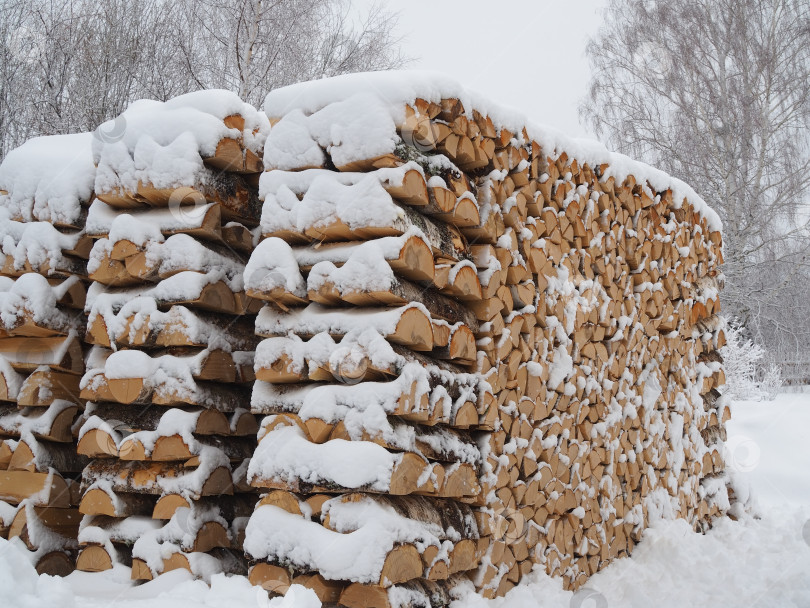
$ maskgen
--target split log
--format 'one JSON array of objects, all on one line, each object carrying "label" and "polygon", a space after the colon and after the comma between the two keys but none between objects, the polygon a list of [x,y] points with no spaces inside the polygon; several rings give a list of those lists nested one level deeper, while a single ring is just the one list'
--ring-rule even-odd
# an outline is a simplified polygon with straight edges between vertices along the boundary
[{"label": "split log", "polygon": [[81,546],[76,561],[76,570],[87,572],[101,572],[112,569],[116,564],[120,564],[126,567],[131,567],[132,563],[132,545],[120,542],[112,542],[112,547],[114,550],[114,555],[109,553],[106,547],[95,544],[87,544]]},{"label": "split log", "polygon": [[57,401],[47,408],[26,408],[21,411],[11,405],[0,406],[0,433],[14,437],[19,437],[21,433],[31,432],[36,438],[56,442],[69,443],[73,441],[72,429],[73,423],[79,411],[78,406],[72,403],[63,401]]},{"label": "split log", "polygon": [[[396,238],[403,240],[397,248],[388,248],[385,241],[380,243],[380,248],[384,253],[385,260],[394,272],[401,276],[414,281],[433,281],[434,265],[433,251],[420,234],[405,235]],[[302,272],[309,272],[314,265],[321,261],[328,261],[339,267],[343,265],[359,247],[370,241],[360,243],[325,243],[315,247],[304,247],[294,248],[293,251]]]},{"label": "split log", "polygon": [[[191,565],[187,555],[176,551],[163,558],[161,566],[157,571],[153,572],[143,559],[133,556],[132,563],[132,580],[152,580],[158,575],[174,570],[183,569],[197,575]],[[208,553],[218,559],[224,573],[235,575],[243,575],[247,573],[247,565],[245,560],[235,552],[225,549],[215,549]]]},{"label": "split log", "polygon": [[[428,464],[419,456],[412,453],[392,455],[394,464],[392,471],[386,480],[387,492],[392,495],[404,495],[413,493],[426,485],[419,482]],[[298,479],[288,481],[286,480],[256,477],[250,480],[251,486],[263,488],[288,490],[292,492],[311,493],[344,493],[356,490],[379,492],[373,488],[349,488],[339,485],[333,479],[321,478],[317,482],[309,481],[305,482]]]},{"label": "split log", "polygon": [[180,435],[159,436],[149,452],[137,438],[125,438],[119,446],[119,458],[123,460],[163,462],[186,461],[200,454],[201,450],[206,446],[216,447],[220,450],[232,461],[240,461],[251,456],[256,443],[252,438],[242,437],[200,437],[189,445]]},{"label": "split log", "polygon": [[339,604],[348,608],[421,608],[427,606],[448,606],[452,601],[451,590],[454,582],[415,580],[406,583],[389,587],[376,586],[357,583],[350,584],[341,594]]},{"label": "split log", "polygon": [[247,186],[243,178],[238,175],[207,170],[207,175],[198,177],[197,183],[173,188],[156,188],[150,184],[139,183],[135,193],[119,189],[111,192],[96,192],[97,197],[114,208],[133,209],[148,207],[164,207],[180,209],[212,203],[216,203],[220,206],[223,218],[244,223],[254,224],[258,223],[261,205],[254,189]]},{"label": "split log", "polygon": [[118,518],[134,516],[150,516],[154,508],[155,502],[154,495],[107,491],[100,488],[90,487],[84,494],[79,505],[79,512],[85,515],[100,515]]},{"label": "split log", "polygon": [[115,345],[125,347],[196,347],[205,348],[215,339],[229,345],[232,351],[246,351],[253,350],[258,341],[254,334],[252,323],[245,319],[235,319],[224,315],[190,310],[183,306],[173,306],[166,312],[155,311],[149,314],[135,315],[122,319],[111,320],[110,325],[121,324],[122,330],[114,335],[110,335],[107,322],[101,314],[91,315],[88,325],[86,340],[91,344],[108,347]]},{"label": "split log", "polygon": [[183,464],[171,463],[146,463],[134,461],[112,461],[94,460],[83,470],[83,478],[88,484],[100,479],[109,480],[113,492],[160,495],[169,487],[182,484],[184,488],[194,497],[224,494],[231,494],[233,490],[233,482],[229,468],[221,465],[211,468],[187,468]]},{"label": "split log", "polygon": [[358,306],[403,306],[413,302],[419,303],[429,311],[432,318],[443,319],[451,323],[464,323],[475,333],[478,329],[478,323],[474,315],[462,304],[429,288],[423,288],[409,281],[395,279],[386,291],[372,291],[339,287],[327,280],[316,290],[309,290],[308,295],[310,300],[317,303],[327,305],[338,303],[342,301]]},{"label": "split log", "polygon": [[[216,203],[207,203],[183,208],[182,213],[178,213],[176,209],[146,209],[142,211],[131,210],[129,213],[138,220],[156,226],[164,236],[168,237],[177,234],[185,234],[210,242],[223,242],[221,227],[223,214],[220,205]],[[88,215],[88,222],[85,228],[88,235],[97,238],[107,238],[113,221],[119,215],[118,211],[98,199],[93,204]],[[118,241],[115,245],[123,252],[126,248],[126,242]],[[114,251],[113,259],[123,260],[127,254],[116,256]],[[138,252],[138,247],[133,245],[130,254]]]},{"label": "split log", "polygon": [[[130,408],[114,403],[94,403],[88,405],[85,411],[85,417],[96,416],[100,419],[109,422],[112,429],[128,435],[139,431],[155,431],[162,417],[167,414],[167,410],[162,407]],[[258,425],[255,417],[246,410],[240,409],[230,415],[214,409],[202,409],[185,406],[184,410],[196,416],[191,432],[197,435],[216,435],[225,436],[229,435],[246,436],[255,435]]]},{"label": "split log", "polygon": [[[32,523],[34,527],[42,525],[46,527],[51,531],[67,539],[76,538],[82,516],[77,509],[36,506],[28,508],[19,508],[9,527],[8,538],[19,537],[30,551],[35,551],[39,548],[29,532],[29,523]],[[30,522],[30,518],[35,518],[35,522]]]},{"label": "split log", "polygon": [[213,156],[204,158],[203,161],[207,166],[220,171],[226,171],[244,174],[260,173],[263,169],[261,158],[255,154],[252,150],[243,147],[242,143],[238,140],[230,138],[223,138],[217,145]]},{"label": "split log", "polygon": [[154,505],[151,515],[152,519],[169,520],[179,508],[191,508],[195,506],[203,508],[215,507],[226,521],[232,521],[238,518],[248,517],[256,506],[258,496],[251,494],[239,494],[210,497],[203,497],[193,500],[181,493],[168,493],[160,497]]},{"label": "split log", "polygon": [[75,276],[82,277],[87,276],[86,261],[72,256],[60,256],[55,260],[33,261],[27,260],[21,265],[17,264],[13,257],[0,253],[0,276],[19,277],[24,274],[33,272],[53,279],[68,279]]},{"label": "split log", "polygon": [[196,406],[226,412],[232,412],[238,404],[248,402],[248,396],[243,388],[208,382],[196,382],[191,386],[176,387],[172,384],[154,387],[149,385],[146,378],[129,378],[107,379],[99,375],[94,383],[85,387],[80,394],[82,399],[113,402],[127,404],[174,406]]},{"label": "split log", "polygon": [[359,528],[346,521],[340,520],[339,530],[332,525],[332,520],[339,511],[340,505],[357,504],[368,504],[370,509],[377,505],[381,508],[393,510],[398,516],[430,527],[432,536],[438,529],[442,532],[436,537],[443,541],[451,538],[474,539],[479,538],[478,529],[472,507],[454,500],[429,498],[417,496],[407,496],[395,497],[369,494],[351,493],[330,499],[330,514],[323,518],[323,526],[346,534]]},{"label": "split log", "polygon": [[75,447],[72,443],[59,443],[47,441],[40,441],[28,438],[20,440],[15,449],[8,466],[8,471],[23,471],[47,473],[52,468],[63,473],[80,473],[87,463],[87,459],[76,452]]},{"label": "split log", "polygon": [[[359,411],[380,411],[392,416],[399,416],[405,419],[418,422],[427,422],[430,418],[430,405],[427,394],[417,381],[411,381],[405,378],[400,378],[391,382],[376,384],[371,392],[368,385],[349,385],[337,387],[328,387],[310,384],[298,385],[286,384],[274,385],[266,383],[256,384],[251,402],[251,412],[258,414],[301,414],[307,404],[311,407],[328,392],[335,391],[332,398],[337,407]],[[325,438],[339,419],[337,411],[330,420],[326,420],[316,417],[305,416],[304,424],[311,436]]]},{"label": "split log", "polygon": [[37,369],[27,377],[20,388],[16,403],[21,407],[28,406],[42,407],[51,405],[58,400],[62,400],[80,403],[79,388],[80,376],[48,368]]},{"label": "split log", "polygon": [[301,585],[313,591],[320,601],[324,604],[337,604],[343,591],[348,583],[340,581],[331,581],[316,573],[317,574],[304,574],[296,576],[292,579],[292,584]]},{"label": "split log", "polygon": [[65,338],[7,338],[0,341],[0,355],[6,358],[14,369],[21,372],[34,372],[41,366],[46,366],[54,370],[75,374],[81,374],[84,370],[84,363],[81,344],[74,333]]},{"label": "split log", "polygon": [[433,250],[434,256],[447,261],[457,262],[467,257],[466,240],[458,230],[440,221],[433,221],[412,208],[399,206],[400,213],[398,218],[388,226],[370,226],[351,228],[338,219],[327,225],[320,225],[307,228],[295,239],[295,233],[286,232],[275,232],[263,233],[264,238],[276,236],[288,240],[292,238],[299,241],[314,241],[328,243],[351,240],[368,240],[389,237],[399,237],[417,230],[423,234]]},{"label": "split log", "polygon": [[264,337],[281,336],[291,331],[302,337],[311,337],[320,332],[326,332],[335,337],[341,336],[360,326],[374,328],[389,341],[406,346],[418,351],[428,351],[433,349],[433,330],[429,316],[421,309],[412,305],[384,311],[358,308],[346,311],[333,311],[316,304],[312,304],[302,310],[289,313],[279,313],[270,308],[265,307],[260,313],[256,326],[256,333]]},{"label": "split log", "polygon": [[[125,275],[137,282],[164,280],[182,272],[192,271],[204,273],[211,268],[242,268],[245,261],[228,247],[213,243],[203,244],[184,235],[170,237],[165,243],[156,243],[146,251],[142,250],[123,259]],[[177,255],[177,249],[180,245],[184,250],[181,255]]]},{"label": "split log", "polygon": [[114,563],[122,563],[125,565],[131,565],[131,552],[122,551],[123,548],[115,547],[117,555],[114,558],[105,547],[98,545],[86,545],[81,548],[77,557],[76,564],[76,569],[83,572],[101,572],[113,569]]},{"label": "split log", "polygon": [[1,470],[0,475],[0,499],[13,504],[19,504],[22,500],[30,498],[35,506],[62,508],[69,508],[72,503],[72,493],[70,487],[63,477],[56,473],[39,473],[19,470],[11,471]]},{"label": "split log", "polygon": [[27,310],[21,310],[14,318],[3,323],[3,330],[10,336],[38,338],[46,338],[62,336],[66,336],[72,331],[78,330],[83,324],[83,314],[78,311],[65,312],[60,310],[42,319],[35,318],[34,314]]}]

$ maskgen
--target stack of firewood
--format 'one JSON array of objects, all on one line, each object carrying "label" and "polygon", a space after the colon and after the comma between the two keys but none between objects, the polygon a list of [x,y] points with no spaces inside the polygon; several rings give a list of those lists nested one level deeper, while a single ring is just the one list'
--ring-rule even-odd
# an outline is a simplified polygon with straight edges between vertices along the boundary
[{"label": "stack of firewood", "polygon": [[[0,441],[0,532],[4,538],[20,538],[38,572],[64,575],[75,569],[76,539],[81,517],[77,509],[80,494],[78,480],[87,460],[76,453],[76,422],[82,409],[78,386],[85,368],[82,344],[86,287],[86,262],[91,244],[82,231],[85,210],[92,198],[92,187],[73,192],[59,181],[59,173],[85,172],[92,167],[88,135],[37,138],[11,153],[4,166],[24,166],[26,170],[13,176],[6,172],[0,180],[0,214]],[[51,176],[49,186],[60,193],[61,201],[56,203],[47,196],[47,185],[40,191],[32,186],[37,176]],[[39,156],[38,163],[30,164],[31,156]]]},{"label": "stack of firewood", "polygon": [[[257,307],[242,289],[243,267],[253,245],[250,230],[259,220],[259,204],[252,186],[266,118],[231,94],[202,92],[151,106],[139,113],[137,103],[115,121],[122,124],[119,137],[95,145],[97,199],[90,208],[85,229],[95,241],[88,264],[87,343],[92,345],[80,390],[87,407],[78,442],[78,453],[91,459],[83,474],[83,494],[79,509],[86,516],[79,534],[79,570],[102,571],[119,562],[132,566],[133,579],[149,579],[170,569],[185,568],[205,578],[215,571],[242,572],[241,546],[244,524],[257,499],[245,480],[247,460],[255,448],[257,423],[248,410],[255,340],[250,330]],[[172,172],[175,157],[183,157],[191,168]],[[145,160],[143,151],[156,143],[163,148]],[[143,120],[156,127],[153,133],[143,129]]]},{"label": "stack of firewood", "polygon": [[[722,245],[715,215],[685,186],[604,151],[577,156],[519,124],[497,122],[461,94],[439,96],[442,85],[402,88],[384,76],[303,84],[269,94],[265,109],[272,122],[260,186],[263,240],[252,255],[245,274],[248,293],[269,303],[257,318],[258,349],[252,411],[265,416],[248,476],[252,485],[273,490],[258,506],[247,529],[246,551],[255,562],[250,579],[278,592],[294,581],[314,587],[323,601],[352,606],[437,605],[464,573],[487,598],[505,593],[538,563],[573,589],[613,559],[630,553],[651,518],[668,511],[701,527],[726,508],[721,442],[728,413],[716,389],[724,382],[717,349],[724,343],[717,299]],[[374,554],[355,560],[356,543],[377,533]],[[432,98],[417,98],[412,91],[434,91]]]},{"label": "stack of firewood", "polygon": [[[91,572],[131,564],[133,578],[146,579],[179,567],[206,579],[214,572],[248,572],[251,581],[276,594],[297,583],[312,588],[323,602],[354,606],[445,606],[455,585],[472,586],[487,598],[503,595],[536,565],[574,589],[616,558],[630,554],[651,520],[680,516],[702,531],[729,508],[722,455],[728,408],[722,396],[721,243],[718,218],[690,188],[662,173],[596,147],[557,138],[451,84],[428,76],[383,73],[305,83],[270,93],[263,114],[223,91],[200,92],[165,102],[140,102],[84,140],[91,169],[65,165],[58,174],[82,178],[57,184],[26,174],[26,162],[0,165],[0,208],[6,209],[0,291],[1,457],[2,532],[24,537],[37,560],[59,553],[40,569],[65,572],[78,548],[77,568]],[[36,541],[40,523],[66,536],[57,550]]]}]

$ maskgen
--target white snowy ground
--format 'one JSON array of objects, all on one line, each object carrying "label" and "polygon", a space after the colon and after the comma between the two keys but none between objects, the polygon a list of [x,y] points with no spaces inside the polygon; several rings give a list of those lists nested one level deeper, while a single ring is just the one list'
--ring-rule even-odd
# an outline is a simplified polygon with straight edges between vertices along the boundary
[{"label": "white snowy ground", "polygon": [[[664,522],[649,530],[631,559],[620,560],[591,579],[587,587],[575,594],[563,591],[559,582],[537,572],[503,599],[487,601],[470,594],[454,603],[453,608],[514,608],[559,607],[567,608],[670,607],[810,607],[810,394],[780,394],[773,403],[735,402],[729,428],[727,463],[749,481],[760,504],[761,518],[742,522],[722,521],[706,535],[695,534],[684,522]],[[294,586],[284,598],[267,599],[266,593],[250,586],[244,578],[214,577],[210,588],[200,581],[191,581],[185,572],[174,571],[142,586],[131,587],[127,568],[101,574],[75,573],[65,579],[37,575],[11,543],[0,540],[0,607],[29,608],[52,606],[63,608],[188,608],[206,606],[236,608],[318,608],[320,604],[310,591]]]}]

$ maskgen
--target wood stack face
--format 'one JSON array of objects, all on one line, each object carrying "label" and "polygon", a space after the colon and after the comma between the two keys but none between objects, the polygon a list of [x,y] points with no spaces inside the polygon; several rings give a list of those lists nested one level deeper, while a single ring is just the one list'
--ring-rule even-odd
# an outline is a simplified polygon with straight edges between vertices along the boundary
[{"label": "wood stack face", "polygon": [[64,576],[74,570],[77,549],[76,540],[81,517],[77,509],[80,496],[79,479],[87,460],[77,454],[75,434],[83,406],[79,396],[79,384],[85,368],[82,343],[86,289],[86,262],[91,244],[81,229],[91,195],[88,191],[75,198],[68,212],[25,196],[11,201],[8,193],[0,191],[0,234],[0,378],[0,535],[21,540],[38,572]]},{"label": "wood stack face", "polygon": [[[88,403],[78,442],[78,452],[91,460],[83,474],[83,495],[79,509],[85,516],[79,536],[78,569],[90,571],[106,570],[117,562],[132,566],[132,579],[150,579],[167,570],[183,568],[205,578],[218,571],[242,572],[242,531],[257,497],[244,480],[246,463],[256,445],[257,420],[248,412],[255,340],[250,330],[257,307],[243,292],[242,273],[253,242],[249,231],[258,221],[258,201],[250,184],[257,160],[245,142],[258,115],[255,110],[237,100],[237,113],[203,113],[173,101],[155,109],[150,121],[173,116],[179,109],[199,120],[190,152],[199,155],[195,170],[167,180],[161,176],[167,159],[140,162],[137,175],[127,177],[127,158],[137,158],[145,136],[129,135],[139,118],[125,112],[122,141],[104,142],[95,149],[98,168],[96,200],[90,210],[86,228],[95,240],[88,267],[91,281],[86,340],[92,346],[80,396]],[[119,148],[125,144],[136,151],[123,157]],[[200,142],[219,141],[211,153]],[[117,177],[103,179],[105,170]]]},{"label": "wood stack face", "polygon": [[[591,165],[533,140],[525,128],[510,130],[455,98],[419,99],[389,113],[398,137],[380,144],[371,140],[385,118],[367,98],[338,99],[274,117],[271,93],[266,109],[274,125],[267,142],[260,194],[263,199],[262,242],[252,256],[245,279],[253,296],[270,302],[257,318],[258,347],[252,409],[265,417],[249,475],[251,485],[273,490],[258,507],[247,529],[246,551],[254,561],[251,580],[277,591],[294,581],[313,585],[321,599],[349,606],[436,605],[460,579],[468,577],[485,597],[503,595],[538,563],[573,589],[612,560],[630,553],[650,520],[665,513],[704,527],[727,506],[720,442],[728,412],[716,390],[724,381],[718,351],[724,340],[719,317],[721,238],[712,221],[670,187],[656,189],[645,178],[603,162]],[[392,520],[373,559],[338,568],[333,561],[375,528],[377,509]],[[312,144],[305,155],[284,154],[291,133]],[[440,517],[452,507],[465,515],[464,534]],[[477,477],[458,479],[467,466],[476,468]],[[330,462],[339,461],[356,474],[347,476]]]},{"label": "wood stack face", "polygon": [[[279,594],[295,582],[312,588],[323,602],[355,606],[445,606],[455,585],[472,584],[485,597],[502,596],[537,564],[574,589],[617,557],[629,555],[651,520],[680,516],[701,531],[729,508],[721,453],[729,411],[722,397],[721,240],[717,218],[685,185],[621,157],[555,140],[444,83],[392,85],[384,74],[353,81],[307,83],[269,94],[264,114],[221,92],[198,92],[160,105],[136,104],[93,141],[95,201],[88,195],[68,225],[17,211],[11,191],[0,205],[59,234],[59,252],[30,259],[5,251],[1,348],[5,385],[0,462],[9,469],[29,452],[25,482],[2,479],[5,501],[15,504],[31,494],[45,461],[83,487],[57,506],[86,517],[65,533],[78,539],[78,568],[92,572],[125,562],[139,580],[182,567],[206,579],[213,572],[248,572],[251,581]],[[51,315],[5,313],[25,309],[25,294],[47,294]],[[57,530],[67,521],[26,509]],[[30,348],[57,353],[46,361]],[[15,236],[27,225],[7,224]]]}]

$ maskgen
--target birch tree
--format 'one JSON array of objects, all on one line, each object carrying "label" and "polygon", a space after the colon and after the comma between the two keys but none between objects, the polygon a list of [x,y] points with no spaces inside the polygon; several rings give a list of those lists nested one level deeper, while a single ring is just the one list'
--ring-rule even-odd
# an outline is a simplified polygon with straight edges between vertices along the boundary
[{"label": "birch tree", "polygon": [[741,320],[752,337],[788,358],[810,339],[810,302],[808,288],[810,157],[808,138],[810,123],[810,0],[609,0],[602,27],[587,47],[593,75],[588,94],[580,106],[582,116],[611,147],[659,166],[686,181],[720,214],[724,227],[726,289],[723,294],[724,308]]}]

